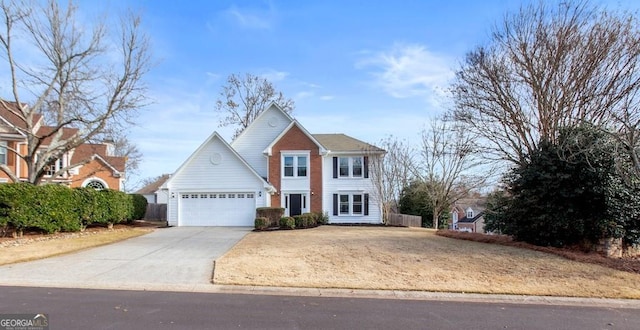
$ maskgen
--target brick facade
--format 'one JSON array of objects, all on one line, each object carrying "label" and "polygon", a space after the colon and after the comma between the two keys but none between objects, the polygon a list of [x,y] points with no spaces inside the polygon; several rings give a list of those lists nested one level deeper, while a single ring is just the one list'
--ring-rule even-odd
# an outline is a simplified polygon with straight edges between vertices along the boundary
[{"label": "brick facade", "polygon": [[272,149],[272,154],[269,158],[268,163],[269,172],[268,176],[268,180],[279,192],[271,197],[271,206],[277,206],[281,205],[281,175],[282,171],[281,156],[282,151],[303,151],[310,150],[309,168],[310,190],[312,194],[310,197],[310,212],[322,212],[322,157],[319,153],[319,148],[297,125],[293,125],[275,144]]}]

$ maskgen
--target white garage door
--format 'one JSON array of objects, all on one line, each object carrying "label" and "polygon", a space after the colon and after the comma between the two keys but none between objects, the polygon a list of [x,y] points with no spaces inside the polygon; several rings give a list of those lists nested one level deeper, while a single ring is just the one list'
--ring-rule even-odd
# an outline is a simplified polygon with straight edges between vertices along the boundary
[{"label": "white garage door", "polygon": [[249,193],[209,192],[211,193],[183,193],[180,197],[180,207],[179,226],[254,226],[256,204],[255,203],[255,193]]}]

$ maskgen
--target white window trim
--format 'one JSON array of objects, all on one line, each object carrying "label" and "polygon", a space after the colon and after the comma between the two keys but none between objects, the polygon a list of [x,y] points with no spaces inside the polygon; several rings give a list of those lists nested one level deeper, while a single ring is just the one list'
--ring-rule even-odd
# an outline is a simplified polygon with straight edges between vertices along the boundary
[{"label": "white window trim", "polygon": [[[281,156],[281,179],[308,179],[310,176],[310,151],[282,151]],[[285,176],[285,157],[293,157],[294,162],[293,163],[293,176]],[[306,157],[306,176],[298,176],[298,157]]]},{"label": "white window trim", "polygon": [[0,154],[3,154],[4,156],[4,162],[1,162],[0,160],[0,164],[8,165],[8,141],[4,140],[6,141],[0,141]]},{"label": "white window trim", "polygon": [[[337,169],[338,173],[338,178],[341,179],[347,179],[351,178],[356,179],[363,179],[365,170],[364,165],[365,167],[364,160],[364,156],[338,156],[338,167]],[[353,160],[358,157],[361,161],[361,172],[360,176],[354,176],[353,173],[354,166],[353,165]],[[348,160],[348,175],[345,176],[340,173],[340,160],[345,158],[349,159]]]},{"label": "white window trim", "polygon": [[[341,192],[343,193],[338,193],[338,216],[344,216],[342,217],[351,216],[365,216],[365,192],[355,192],[347,193]],[[354,199],[353,195],[357,195],[361,196],[361,213],[353,213]],[[348,196],[348,200],[349,212],[347,213],[341,213],[341,196]]]},{"label": "white window trim", "polygon": [[100,178],[96,177],[92,177],[83,181],[82,185],[80,186],[85,187],[92,181],[97,181],[103,184],[105,188],[105,189],[109,189],[109,185],[103,180]]}]

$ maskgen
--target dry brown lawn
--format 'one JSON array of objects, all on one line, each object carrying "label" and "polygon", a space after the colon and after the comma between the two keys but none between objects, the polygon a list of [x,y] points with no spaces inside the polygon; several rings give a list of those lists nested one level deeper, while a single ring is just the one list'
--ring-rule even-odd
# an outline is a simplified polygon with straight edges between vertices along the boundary
[{"label": "dry brown lawn", "polygon": [[556,255],[526,249],[453,239],[434,235],[434,230],[413,228],[356,227],[322,226],[314,229],[285,231],[259,232],[250,233],[228,253],[216,261],[214,283],[239,285],[404,290],[561,296],[624,298],[640,298],[640,275],[591,264],[568,260]]},{"label": "dry brown lawn", "polygon": [[36,260],[63,254],[74,252],[85,249],[104,245],[149,233],[153,230],[148,228],[124,227],[113,230],[103,230],[84,233],[66,234],[62,234],[46,236],[41,235],[37,237],[25,237],[21,239],[4,239],[0,248],[0,265]]}]

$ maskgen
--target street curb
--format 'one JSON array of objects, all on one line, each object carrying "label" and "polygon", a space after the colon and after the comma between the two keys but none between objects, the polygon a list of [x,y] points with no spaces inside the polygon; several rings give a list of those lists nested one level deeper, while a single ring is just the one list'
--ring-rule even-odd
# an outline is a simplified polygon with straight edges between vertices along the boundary
[{"label": "street curb", "polygon": [[618,308],[640,309],[640,300],[628,299],[564,297],[544,296],[510,295],[502,294],[484,294],[418,291],[345,289],[331,288],[306,288],[222,285],[215,285],[219,293],[294,296],[349,298],[388,299],[413,300],[444,301],[479,303],[497,303],[520,304],[552,305],[567,306]]},{"label": "street curb", "polygon": [[335,288],[307,288],[285,287],[251,286],[212,284],[186,284],[182,285],[141,283],[121,284],[99,283],[85,284],[59,282],[29,283],[14,281],[0,281],[0,286],[39,287],[103,290],[149,291],[196,293],[210,293],[308,297],[333,298],[368,299],[415,300],[479,303],[539,305],[636,309],[640,309],[640,300],[628,299],[593,298],[538,296],[465,293],[414,291],[345,289]]}]

